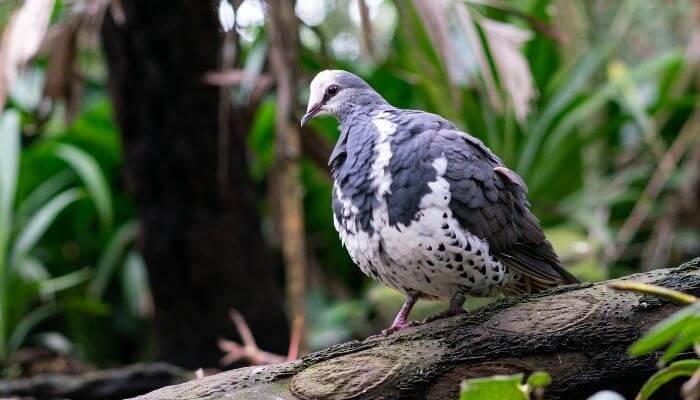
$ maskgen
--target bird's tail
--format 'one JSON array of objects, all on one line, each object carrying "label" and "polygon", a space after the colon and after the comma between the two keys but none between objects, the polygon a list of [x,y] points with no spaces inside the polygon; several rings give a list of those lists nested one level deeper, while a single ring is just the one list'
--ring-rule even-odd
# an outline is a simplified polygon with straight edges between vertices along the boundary
[{"label": "bird's tail", "polygon": [[504,290],[508,295],[510,291],[514,294],[537,293],[559,285],[571,284],[580,282],[576,277],[564,268],[549,242],[545,240],[538,244],[530,243],[519,244],[510,249],[505,253],[500,254],[501,261],[513,271],[519,273],[520,277],[513,286]]}]

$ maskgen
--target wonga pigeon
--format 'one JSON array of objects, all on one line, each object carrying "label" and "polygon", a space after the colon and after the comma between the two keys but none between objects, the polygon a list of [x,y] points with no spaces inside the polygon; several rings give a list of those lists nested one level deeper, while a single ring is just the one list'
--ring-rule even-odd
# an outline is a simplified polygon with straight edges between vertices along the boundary
[{"label": "wonga pigeon", "polygon": [[465,296],[490,296],[499,293],[510,294],[533,293],[556,285],[579,282],[563,268],[551,244],[545,237],[537,219],[531,212],[526,196],[527,188],[520,176],[511,170],[479,140],[459,130],[454,124],[438,115],[421,111],[396,109],[359,77],[346,71],[327,70],[318,74],[311,83],[308,109],[301,121],[302,125],[316,115],[331,114],[340,121],[340,136],[329,160],[334,181],[332,200],[335,226],[352,259],[365,274],[406,294],[407,299],[386,334],[406,327],[408,315],[417,298],[450,299],[450,308],[432,319],[461,313]]}]

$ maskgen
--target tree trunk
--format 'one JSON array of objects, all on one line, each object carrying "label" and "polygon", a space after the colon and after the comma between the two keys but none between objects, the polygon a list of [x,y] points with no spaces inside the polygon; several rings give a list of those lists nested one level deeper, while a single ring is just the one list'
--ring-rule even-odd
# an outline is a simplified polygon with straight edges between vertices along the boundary
[{"label": "tree trunk", "polygon": [[[328,399],[420,399],[443,400],[457,399],[460,380],[467,378],[544,370],[552,375],[553,381],[546,391],[547,399],[584,399],[601,389],[615,390],[630,398],[656,369],[657,354],[636,358],[627,355],[627,348],[644,332],[679,308],[666,300],[636,293],[615,291],[604,282],[560,287],[538,295],[505,299],[469,314],[410,328],[388,337],[345,343],[305,357],[299,361],[264,367],[243,368],[161,389],[138,398],[142,400],[169,399]],[[631,276],[623,279],[645,282],[700,295],[700,258],[676,268],[659,270]],[[677,392],[665,387],[665,398],[675,398]]]},{"label": "tree trunk", "polygon": [[274,187],[276,206],[286,273],[286,288],[290,314],[294,330],[300,341],[298,345],[303,353],[305,349],[305,335],[306,267],[307,263],[306,250],[300,162],[302,149],[299,124],[296,118],[297,100],[298,96],[297,89],[299,57],[298,25],[294,9],[294,2],[290,0],[273,0],[268,2],[268,35],[270,43],[270,56],[271,66],[277,82],[277,93],[275,151],[275,162],[271,182]]},{"label": "tree trunk", "polygon": [[[284,313],[280,271],[272,261],[262,237],[255,193],[248,174],[240,111],[233,110],[231,119],[219,119],[220,90],[203,82],[204,73],[217,70],[223,39],[212,2],[197,0],[121,0],[126,22],[118,25],[108,11],[103,27],[103,39],[109,70],[109,83],[123,142],[127,182],[137,205],[141,226],[141,249],[147,263],[156,309],[159,358],[189,368],[216,366],[221,355],[216,344],[218,337],[237,337],[228,315],[229,308],[234,307],[246,318],[260,345],[272,351],[286,352],[288,340],[288,328]],[[229,145],[220,153],[219,142]],[[231,135],[220,141],[220,132]]]}]

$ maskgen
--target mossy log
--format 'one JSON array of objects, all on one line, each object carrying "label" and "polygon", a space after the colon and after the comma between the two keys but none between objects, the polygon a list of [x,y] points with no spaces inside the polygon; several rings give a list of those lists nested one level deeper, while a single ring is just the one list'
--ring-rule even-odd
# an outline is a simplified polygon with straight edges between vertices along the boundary
[{"label": "mossy log", "polygon": [[[467,378],[545,370],[554,378],[546,393],[548,399],[584,399],[601,389],[611,389],[631,397],[656,369],[657,353],[635,359],[626,353],[630,344],[647,330],[680,307],[664,299],[641,294],[614,290],[605,282],[561,287],[536,295],[504,299],[471,313],[410,328],[388,337],[349,342],[311,354],[297,361],[276,365],[238,369],[160,389],[138,398],[140,400],[213,399],[421,399],[442,400],[457,399],[460,380]],[[700,294],[700,258],[676,268],[656,270],[623,278],[679,290],[696,295]]]}]

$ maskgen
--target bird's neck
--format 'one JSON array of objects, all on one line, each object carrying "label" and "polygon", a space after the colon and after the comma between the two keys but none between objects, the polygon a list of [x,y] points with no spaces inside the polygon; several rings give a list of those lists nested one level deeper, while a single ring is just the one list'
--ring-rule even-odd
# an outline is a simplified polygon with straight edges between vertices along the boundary
[{"label": "bird's neck", "polygon": [[343,104],[335,113],[342,126],[351,123],[355,122],[359,119],[370,118],[380,110],[391,108],[391,105],[380,95],[372,90],[363,90],[357,92],[351,99]]}]

